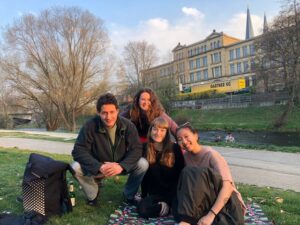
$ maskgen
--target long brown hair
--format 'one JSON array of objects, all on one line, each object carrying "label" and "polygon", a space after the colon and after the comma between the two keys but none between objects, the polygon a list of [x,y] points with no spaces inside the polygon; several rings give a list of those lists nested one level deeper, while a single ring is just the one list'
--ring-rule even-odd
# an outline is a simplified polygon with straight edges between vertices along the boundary
[{"label": "long brown hair", "polygon": [[158,98],[152,89],[148,88],[141,88],[136,94],[133,101],[133,105],[131,110],[130,113],[131,121],[135,123],[135,124],[139,123],[140,118],[141,116],[142,110],[139,105],[139,102],[141,94],[145,92],[149,94],[150,96],[151,106],[150,110],[146,112],[147,119],[150,124],[156,117],[157,117],[161,115],[164,110]]},{"label": "long brown hair", "polygon": [[157,152],[154,147],[154,145],[155,141],[152,139],[151,134],[152,128],[155,127],[167,129],[166,135],[163,141],[162,155],[160,161],[161,164],[166,166],[169,167],[173,167],[175,162],[175,156],[172,148],[173,146],[171,139],[170,131],[168,122],[162,117],[157,117],[157,118],[153,120],[151,124],[148,132],[148,136],[147,155],[146,157],[149,163],[150,164],[154,164],[156,161],[156,156]]}]

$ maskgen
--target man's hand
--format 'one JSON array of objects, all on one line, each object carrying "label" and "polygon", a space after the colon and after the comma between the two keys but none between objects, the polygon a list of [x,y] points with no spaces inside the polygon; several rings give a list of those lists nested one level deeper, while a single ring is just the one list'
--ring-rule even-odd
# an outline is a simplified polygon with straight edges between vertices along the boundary
[{"label": "man's hand", "polygon": [[100,171],[105,177],[110,177],[120,174],[123,170],[123,168],[118,164],[120,163],[112,162],[106,162],[101,166]]}]

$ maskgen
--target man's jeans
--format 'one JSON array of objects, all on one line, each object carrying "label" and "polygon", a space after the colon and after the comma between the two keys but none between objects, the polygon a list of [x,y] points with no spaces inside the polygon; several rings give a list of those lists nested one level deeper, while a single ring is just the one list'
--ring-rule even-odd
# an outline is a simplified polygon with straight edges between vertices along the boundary
[{"label": "man's jeans", "polygon": [[[144,158],[140,158],[135,167],[130,171],[129,172],[129,176],[126,183],[124,190],[124,197],[128,199],[133,199],[138,190],[144,176],[149,166],[148,161]],[[80,164],[77,162],[73,162],[71,166],[75,172],[75,176],[82,187],[82,188],[88,199],[88,200],[92,200],[96,198],[98,193],[98,185],[95,180],[95,176],[85,176],[82,171]]]}]

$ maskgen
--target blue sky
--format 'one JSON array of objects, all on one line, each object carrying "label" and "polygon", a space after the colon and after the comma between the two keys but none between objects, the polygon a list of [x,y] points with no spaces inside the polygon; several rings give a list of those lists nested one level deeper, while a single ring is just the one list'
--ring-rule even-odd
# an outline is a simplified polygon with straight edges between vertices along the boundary
[{"label": "blue sky", "polygon": [[26,13],[32,13],[38,15],[41,10],[54,6],[76,6],[88,10],[96,16],[102,19],[108,31],[114,49],[121,49],[129,40],[145,40],[156,45],[159,50],[162,57],[169,57],[170,51],[180,42],[183,44],[189,44],[201,40],[210,34],[214,28],[218,32],[222,31],[229,35],[243,39],[245,34],[245,24],[246,10],[248,5],[250,10],[255,34],[259,34],[262,28],[263,18],[265,12],[269,21],[279,13],[281,4],[280,0],[234,0],[230,1],[222,0],[123,0],[37,0],[0,0],[1,5],[0,10],[0,25],[2,28],[7,25],[12,23],[15,19]]}]

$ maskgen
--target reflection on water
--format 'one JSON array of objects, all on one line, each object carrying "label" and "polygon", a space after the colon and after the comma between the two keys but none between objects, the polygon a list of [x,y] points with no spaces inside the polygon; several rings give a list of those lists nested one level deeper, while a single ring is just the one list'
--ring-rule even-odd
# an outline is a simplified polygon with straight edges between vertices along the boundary
[{"label": "reflection on water", "polygon": [[[242,144],[261,145],[266,145],[289,146],[300,146],[300,133],[290,132],[254,132],[242,131],[238,131],[236,132],[232,132],[232,133],[235,138],[235,142],[238,143]],[[200,140],[214,142],[216,136],[220,136],[222,141],[225,141],[225,137],[227,133],[224,131],[200,131]]]}]

